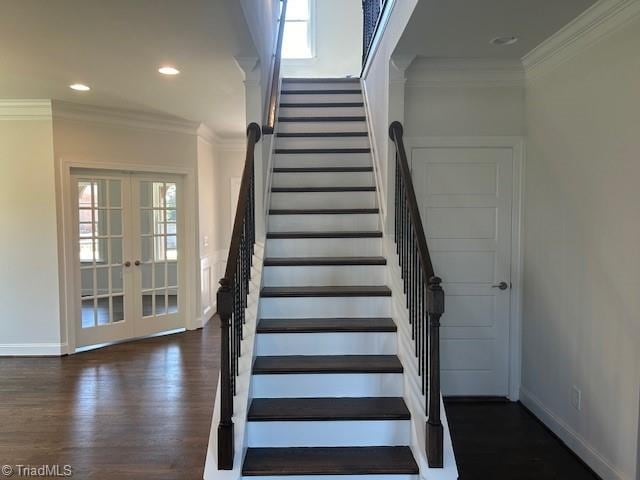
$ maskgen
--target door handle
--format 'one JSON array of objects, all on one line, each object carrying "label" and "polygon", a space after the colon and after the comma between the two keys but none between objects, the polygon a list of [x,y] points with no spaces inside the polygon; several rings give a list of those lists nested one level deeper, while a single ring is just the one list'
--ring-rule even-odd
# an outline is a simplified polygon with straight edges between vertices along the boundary
[{"label": "door handle", "polygon": [[505,290],[509,288],[510,286],[508,283],[503,281],[497,284],[494,284],[490,287],[495,288],[497,288],[501,290]]},{"label": "door handle", "polygon": [[140,266],[141,263],[140,260],[136,260],[134,263],[135,266]]},{"label": "door handle", "polygon": [[131,262],[130,261],[126,261],[124,264],[125,267],[129,267],[131,266]]}]

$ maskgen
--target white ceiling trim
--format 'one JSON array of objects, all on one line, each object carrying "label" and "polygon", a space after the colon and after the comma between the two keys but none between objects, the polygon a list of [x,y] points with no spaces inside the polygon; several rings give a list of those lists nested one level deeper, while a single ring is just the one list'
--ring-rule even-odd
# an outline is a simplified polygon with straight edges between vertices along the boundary
[{"label": "white ceiling trim", "polygon": [[52,109],[50,100],[36,99],[21,99],[17,100],[11,99],[0,99],[0,120],[43,120],[52,118]]},{"label": "white ceiling trim", "polygon": [[636,18],[640,13],[640,0],[600,0],[575,19],[523,57],[522,62],[524,66],[527,79],[534,78],[546,74],[598,41],[606,35],[625,26]]},{"label": "white ceiling trim", "polygon": [[475,59],[437,59],[421,57],[417,57],[406,72],[407,82],[407,87],[437,87],[460,86],[524,86],[524,71],[521,63],[517,60]]},{"label": "white ceiling trim", "polygon": [[86,122],[90,122],[122,127],[148,129],[163,132],[175,132],[196,135],[200,124],[173,116],[105,107],[96,106],[60,101],[53,101],[53,117]]},{"label": "white ceiling trim", "polygon": [[234,136],[232,137],[220,136],[205,124],[200,124],[198,127],[196,132],[199,137],[208,143],[217,147],[222,150],[229,150],[246,149],[246,138],[242,136]]}]

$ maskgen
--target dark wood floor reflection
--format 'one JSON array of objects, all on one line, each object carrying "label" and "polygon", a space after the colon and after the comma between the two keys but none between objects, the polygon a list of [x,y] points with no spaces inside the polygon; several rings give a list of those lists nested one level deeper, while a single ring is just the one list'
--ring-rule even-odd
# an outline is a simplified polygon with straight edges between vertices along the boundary
[{"label": "dark wood floor reflection", "polygon": [[597,480],[598,478],[583,464],[553,435],[519,403],[501,402],[472,402],[446,401],[445,404],[461,480]]},{"label": "dark wood floor reflection", "polygon": [[73,478],[83,479],[174,480],[202,478],[219,366],[219,324],[214,318],[205,329],[121,344],[61,358],[0,358],[0,463],[17,465],[70,464],[74,470]]}]

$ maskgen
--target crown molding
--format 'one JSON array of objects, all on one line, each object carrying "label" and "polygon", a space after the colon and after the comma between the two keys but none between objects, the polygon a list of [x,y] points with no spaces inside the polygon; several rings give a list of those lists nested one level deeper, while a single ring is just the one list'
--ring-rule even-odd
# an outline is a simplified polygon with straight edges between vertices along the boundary
[{"label": "crown molding", "polygon": [[640,14],[640,0],[600,0],[572,21],[527,54],[521,59],[528,79],[535,78],[551,71],[600,40],[607,35],[625,26],[637,18]]},{"label": "crown molding", "polygon": [[227,151],[240,150],[246,149],[246,137],[241,135],[233,136],[222,136],[218,134],[205,124],[200,124],[196,132],[198,137],[221,150]]},{"label": "crown molding", "polygon": [[47,99],[0,99],[0,120],[51,120],[52,116],[52,110],[51,101]]},{"label": "crown molding", "polygon": [[507,86],[520,87],[524,85],[524,70],[519,60],[471,59],[439,59],[419,57],[412,62],[406,73],[407,80],[406,87],[439,87],[460,86],[483,87]]},{"label": "crown molding", "polygon": [[107,107],[81,104],[54,100],[52,104],[53,110],[53,117],[63,119],[97,123],[114,126],[145,129],[163,132],[170,132],[196,135],[199,123],[186,120],[175,116]]}]

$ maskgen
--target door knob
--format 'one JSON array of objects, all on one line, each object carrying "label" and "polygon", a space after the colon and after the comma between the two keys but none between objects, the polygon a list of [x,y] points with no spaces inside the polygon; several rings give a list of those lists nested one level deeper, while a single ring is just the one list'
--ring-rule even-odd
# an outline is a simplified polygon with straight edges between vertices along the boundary
[{"label": "door knob", "polygon": [[141,263],[140,260],[136,260],[134,263],[135,266],[140,266]]},{"label": "door knob", "polygon": [[492,285],[492,288],[497,288],[501,290],[505,290],[509,288],[509,284],[508,283],[503,281],[498,284],[496,284]]},{"label": "door knob", "polygon": [[129,267],[131,266],[131,262],[130,261],[126,261],[124,264],[125,267]]}]

